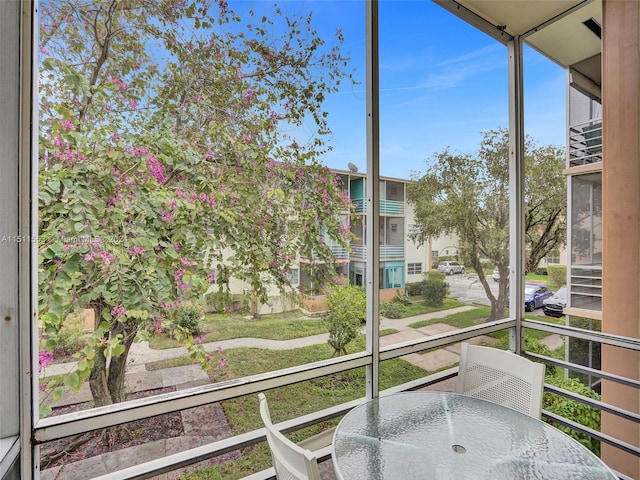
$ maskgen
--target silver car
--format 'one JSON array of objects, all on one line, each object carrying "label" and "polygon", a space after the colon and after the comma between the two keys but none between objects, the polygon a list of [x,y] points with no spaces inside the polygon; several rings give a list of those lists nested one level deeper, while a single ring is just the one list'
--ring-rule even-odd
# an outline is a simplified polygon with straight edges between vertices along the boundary
[{"label": "silver car", "polygon": [[465,269],[464,266],[455,261],[443,261],[438,264],[438,271],[445,273],[446,275],[461,274],[465,273]]}]

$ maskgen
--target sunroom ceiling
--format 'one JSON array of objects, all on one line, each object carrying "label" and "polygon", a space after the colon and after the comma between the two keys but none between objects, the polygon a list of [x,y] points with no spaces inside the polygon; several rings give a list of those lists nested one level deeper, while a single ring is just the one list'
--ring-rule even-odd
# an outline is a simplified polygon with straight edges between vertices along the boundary
[{"label": "sunroom ceiling", "polygon": [[525,42],[563,67],[581,65],[584,71],[580,71],[596,83],[600,83],[599,55],[601,50],[601,39],[583,23],[587,21],[594,21],[598,26],[602,25],[602,0],[433,0],[459,17],[483,27],[469,18],[475,14],[487,23],[486,27],[500,30],[511,36],[523,36]]}]

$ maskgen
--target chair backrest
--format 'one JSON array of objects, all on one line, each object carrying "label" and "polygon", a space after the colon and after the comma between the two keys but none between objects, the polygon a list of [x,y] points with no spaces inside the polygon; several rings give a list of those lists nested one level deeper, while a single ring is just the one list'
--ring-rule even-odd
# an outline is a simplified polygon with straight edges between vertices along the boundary
[{"label": "chair backrest", "polygon": [[461,393],[509,407],[536,418],[540,418],[544,385],[545,366],[513,353],[495,348],[472,345],[463,342],[461,351],[459,369],[456,386],[456,392]]},{"label": "chair backrest", "polygon": [[286,437],[278,430],[274,426],[271,420],[267,402],[264,393],[259,393],[260,412],[266,431],[266,436],[271,452],[273,464],[278,480],[320,480],[318,468],[317,459],[314,453],[297,445]]}]

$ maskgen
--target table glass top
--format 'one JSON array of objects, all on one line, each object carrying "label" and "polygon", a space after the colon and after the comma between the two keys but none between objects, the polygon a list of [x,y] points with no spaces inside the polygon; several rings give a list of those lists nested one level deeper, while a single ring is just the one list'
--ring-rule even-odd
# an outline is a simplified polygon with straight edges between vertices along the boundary
[{"label": "table glass top", "polygon": [[392,480],[439,479],[540,479],[559,480],[592,479],[617,479],[599,458],[563,432],[539,420],[493,403],[458,394],[442,392],[408,392],[375,399],[355,408],[343,418],[336,430],[333,447],[333,460],[339,477],[345,480],[378,479]]}]

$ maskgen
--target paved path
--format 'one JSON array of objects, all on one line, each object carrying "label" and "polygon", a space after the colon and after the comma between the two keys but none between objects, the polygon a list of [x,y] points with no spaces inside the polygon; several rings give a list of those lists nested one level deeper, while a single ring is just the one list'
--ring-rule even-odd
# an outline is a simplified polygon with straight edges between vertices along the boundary
[{"label": "paved path", "polygon": [[[226,350],[245,347],[275,350],[286,350],[326,343],[328,339],[328,333],[287,340],[278,340],[255,338],[236,338],[203,344],[206,351],[214,351],[219,348]],[[145,364],[157,361],[181,357],[188,355],[187,348],[179,347],[164,349],[151,349],[148,341],[134,343],[131,347],[128,358],[128,372],[135,372],[144,369]],[[403,332],[416,331],[408,326],[419,321],[441,318],[444,312],[440,311],[401,319],[389,319],[383,318],[380,327],[382,329],[395,329]],[[75,363],[68,363],[54,364],[47,366],[44,373],[48,376],[68,373],[74,368]],[[464,306],[445,311],[447,315],[476,308],[472,306]]]}]

